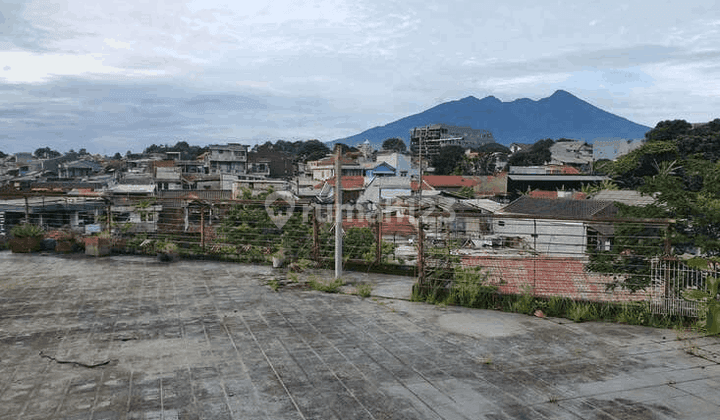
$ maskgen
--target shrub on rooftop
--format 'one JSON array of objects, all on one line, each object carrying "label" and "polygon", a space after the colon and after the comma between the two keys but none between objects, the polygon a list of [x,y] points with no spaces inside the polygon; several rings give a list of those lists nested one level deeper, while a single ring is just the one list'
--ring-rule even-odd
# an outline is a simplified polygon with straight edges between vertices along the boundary
[{"label": "shrub on rooftop", "polygon": [[27,223],[16,225],[11,229],[11,233],[13,237],[17,238],[21,238],[38,237],[44,235],[44,230],[39,226]]}]

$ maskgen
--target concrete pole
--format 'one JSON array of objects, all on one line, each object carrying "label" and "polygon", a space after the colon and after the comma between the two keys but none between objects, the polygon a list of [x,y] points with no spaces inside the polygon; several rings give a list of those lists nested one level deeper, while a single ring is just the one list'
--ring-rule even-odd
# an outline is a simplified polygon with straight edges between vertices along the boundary
[{"label": "concrete pole", "polygon": [[335,176],[335,279],[341,278],[342,273],[342,239],[342,201],[341,178],[341,147],[338,143],[336,147]]}]

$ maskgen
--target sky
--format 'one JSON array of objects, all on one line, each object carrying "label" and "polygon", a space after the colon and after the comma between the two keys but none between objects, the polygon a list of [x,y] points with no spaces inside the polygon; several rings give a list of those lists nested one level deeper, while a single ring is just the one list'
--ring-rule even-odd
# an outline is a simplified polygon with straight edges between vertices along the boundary
[{"label": "sky", "polygon": [[492,95],[506,102],[525,97],[538,100],[561,88],[596,106],[637,123],[653,127],[661,120],[678,119],[701,123],[720,117],[720,1],[535,1],[330,0],[316,1],[282,0],[245,2],[133,0],[95,3],[84,0],[46,1],[3,0],[0,6],[0,152],[14,153],[48,147],[61,151],[85,149],[92,153],[139,152],[151,144],[174,144],[181,141],[199,145],[238,142],[250,145],[279,140],[336,140],[423,111],[441,103],[473,95],[478,98]]}]

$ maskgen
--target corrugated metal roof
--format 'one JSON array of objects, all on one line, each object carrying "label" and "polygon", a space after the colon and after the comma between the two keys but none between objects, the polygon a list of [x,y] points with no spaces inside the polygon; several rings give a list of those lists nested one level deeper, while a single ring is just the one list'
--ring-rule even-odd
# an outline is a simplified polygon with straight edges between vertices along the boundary
[{"label": "corrugated metal roof", "polygon": [[609,178],[605,176],[583,175],[531,175],[509,174],[508,176],[509,180],[520,181],[576,181],[597,182],[601,182],[605,180],[609,180]]},{"label": "corrugated metal roof", "polygon": [[612,201],[586,200],[558,199],[534,198],[526,196],[522,196],[506,206],[502,209],[502,213],[526,215],[539,216],[551,216],[561,218],[565,217],[572,218],[590,218],[597,215],[602,212],[609,216],[618,212]]},{"label": "corrugated metal roof", "polygon": [[592,199],[595,200],[617,202],[628,205],[643,207],[655,203],[656,199],[649,195],[644,195],[636,190],[603,190],[596,194]]}]

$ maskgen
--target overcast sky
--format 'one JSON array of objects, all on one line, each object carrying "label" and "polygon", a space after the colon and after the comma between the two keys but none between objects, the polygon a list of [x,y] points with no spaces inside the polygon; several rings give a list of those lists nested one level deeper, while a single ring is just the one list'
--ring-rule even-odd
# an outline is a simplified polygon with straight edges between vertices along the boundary
[{"label": "overcast sky", "polygon": [[11,153],[48,146],[61,151],[85,148],[92,153],[138,152],[151,144],[174,144],[182,139],[192,144],[318,139],[328,141],[358,133],[449,101],[472,95],[479,98],[492,95],[506,102],[525,97],[538,100],[561,88],[602,109],[651,127],[661,120],[676,118],[701,123],[720,116],[720,2],[712,1],[502,1],[398,1],[386,0],[314,1],[284,0],[243,2],[130,0],[119,2],[1,0],[0,11],[0,151]]}]

